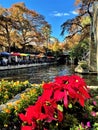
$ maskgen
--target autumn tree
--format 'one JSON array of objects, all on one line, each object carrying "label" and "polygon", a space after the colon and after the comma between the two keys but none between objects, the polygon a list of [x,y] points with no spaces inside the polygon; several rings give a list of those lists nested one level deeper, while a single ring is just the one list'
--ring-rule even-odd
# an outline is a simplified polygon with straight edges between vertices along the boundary
[{"label": "autumn tree", "polygon": [[13,4],[10,8],[6,9],[1,7],[0,10],[0,41],[2,42],[7,44],[5,45],[9,47],[9,53],[12,46],[13,47],[19,47],[24,49],[25,50],[26,46],[27,48],[30,43],[30,45],[33,44],[35,42],[37,44],[43,43],[43,42],[45,39],[44,35],[41,33],[41,29],[44,25],[44,27],[49,24],[46,22],[44,17],[40,14],[39,14],[35,11],[27,9],[24,3],[15,3],[17,4]]},{"label": "autumn tree", "polygon": [[[96,58],[95,56],[97,52],[95,43],[94,39],[94,35],[92,27],[93,27],[93,8],[94,2],[98,2],[98,0],[75,0],[75,5],[78,6],[78,10],[75,10],[79,13],[78,14],[75,18],[71,19],[70,19],[66,21],[61,25],[62,29],[62,30],[61,34],[64,35],[64,32],[67,31],[68,31],[69,34],[68,37],[71,38],[76,34],[80,34],[81,38],[80,36],[79,43],[81,43],[83,41],[87,40],[89,44],[89,53],[90,51],[89,56],[89,65],[91,66],[95,66],[92,68],[96,68]],[[86,44],[85,41],[84,43]],[[88,51],[87,52],[88,54]]]},{"label": "autumn tree", "polygon": [[63,44],[60,44],[59,40],[55,38],[55,40],[52,44],[51,49],[51,51],[56,58],[63,53],[63,49],[61,45]]},{"label": "autumn tree", "polygon": [[8,50],[10,53],[11,41],[10,33],[14,27],[15,29],[16,27],[15,21],[13,21],[9,15],[10,14],[8,10],[9,9],[5,9],[1,7],[0,8],[0,42],[5,44],[4,45],[4,46],[8,46]]},{"label": "autumn tree", "polygon": [[40,31],[44,39],[43,43],[44,41],[44,47],[46,51],[46,55],[47,54],[49,42],[50,42],[51,29],[51,25],[47,23],[46,23],[41,27]]},{"label": "autumn tree", "polygon": [[73,37],[67,37],[64,43],[65,43],[65,46],[66,50],[70,50],[71,49],[76,45],[78,44],[81,36],[80,34],[77,34],[73,35]]},{"label": "autumn tree", "polygon": [[51,25],[50,25],[47,23],[46,23],[42,26],[41,31],[41,32],[47,42],[49,42],[51,31]]},{"label": "autumn tree", "polygon": [[80,41],[81,41],[86,38],[90,36],[91,27],[93,20],[92,7],[93,3],[97,0],[76,0],[75,3],[75,5],[78,5],[78,9],[77,11],[79,15],[72,19],[70,19],[66,21],[61,25],[62,29],[62,30],[61,34],[64,35],[65,30],[69,32],[69,36],[67,37],[71,37],[77,33],[81,34],[81,38]]},{"label": "autumn tree", "polygon": [[20,41],[18,41],[22,46],[25,51],[25,48],[26,44],[30,43],[32,40],[32,39],[35,35],[36,30],[35,27],[32,22],[32,19],[38,15],[35,11],[28,10],[25,6],[25,4],[23,3],[16,3],[18,4],[13,4],[9,10],[11,13],[10,12],[12,19],[13,19],[15,20],[18,26],[17,31],[17,33],[20,38],[19,37]]}]

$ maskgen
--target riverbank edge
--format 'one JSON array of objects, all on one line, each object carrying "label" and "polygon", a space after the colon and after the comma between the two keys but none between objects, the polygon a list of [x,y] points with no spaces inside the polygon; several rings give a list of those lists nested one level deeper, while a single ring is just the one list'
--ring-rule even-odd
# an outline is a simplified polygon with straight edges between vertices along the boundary
[{"label": "riverbank edge", "polygon": [[56,64],[58,62],[53,62],[51,63],[39,63],[31,64],[27,64],[23,65],[25,64],[21,65],[12,65],[4,66],[0,66],[0,71],[11,70],[17,69],[28,68],[32,67],[41,66],[49,65]]}]

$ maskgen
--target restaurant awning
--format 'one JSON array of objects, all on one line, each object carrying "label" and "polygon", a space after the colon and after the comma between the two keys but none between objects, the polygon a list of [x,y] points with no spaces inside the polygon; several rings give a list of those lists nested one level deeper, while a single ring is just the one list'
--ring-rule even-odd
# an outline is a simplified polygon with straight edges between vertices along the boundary
[{"label": "restaurant awning", "polygon": [[20,53],[14,52],[13,53],[12,51],[11,56],[20,56]]},{"label": "restaurant awning", "polygon": [[20,56],[30,56],[30,54],[20,53]]},{"label": "restaurant awning", "polygon": [[7,52],[1,52],[0,55],[3,56],[10,56],[11,54]]}]

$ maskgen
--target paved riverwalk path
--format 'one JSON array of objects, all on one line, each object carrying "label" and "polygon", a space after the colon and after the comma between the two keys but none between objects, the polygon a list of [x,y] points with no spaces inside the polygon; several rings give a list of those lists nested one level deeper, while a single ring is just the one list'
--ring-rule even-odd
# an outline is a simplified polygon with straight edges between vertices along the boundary
[{"label": "paved riverwalk path", "polygon": [[87,86],[92,89],[97,89],[98,87],[98,86]]},{"label": "paved riverwalk path", "polygon": [[46,62],[48,63],[36,63],[30,64],[16,65],[12,65],[4,66],[0,66],[0,71],[10,70],[17,69],[27,68],[41,66],[43,66],[55,64],[58,62],[50,62],[52,63]]}]

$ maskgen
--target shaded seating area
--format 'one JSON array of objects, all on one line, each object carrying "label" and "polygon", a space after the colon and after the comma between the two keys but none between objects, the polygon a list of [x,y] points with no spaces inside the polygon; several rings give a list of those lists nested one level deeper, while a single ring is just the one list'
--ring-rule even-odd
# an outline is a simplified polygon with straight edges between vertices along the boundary
[{"label": "shaded seating area", "polygon": [[51,57],[47,56],[46,56],[42,53],[35,55],[37,54],[29,54],[25,53],[13,52],[10,53],[6,52],[1,52],[0,55],[0,66],[15,65],[31,64],[36,63],[34,64],[39,63],[46,63],[44,62],[49,63],[56,61],[55,60],[55,59],[52,55]]},{"label": "shaded seating area", "polygon": [[11,54],[7,52],[1,52],[0,55],[0,65],[6,66],[7,64],[8,66],[8,59]]}]

